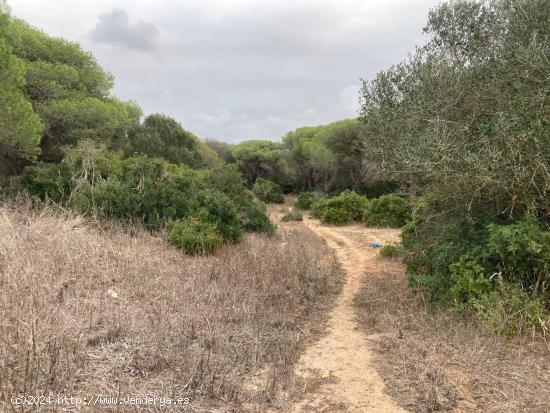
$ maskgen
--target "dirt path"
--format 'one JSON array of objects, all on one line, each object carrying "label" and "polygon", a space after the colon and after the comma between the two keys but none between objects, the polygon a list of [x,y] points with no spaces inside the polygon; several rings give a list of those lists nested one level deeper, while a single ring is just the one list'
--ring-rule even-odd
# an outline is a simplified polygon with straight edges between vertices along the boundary
[{"label": "dirt path", "polygon": [[367,345],[366,337],[357,326],[353,299],[359,290],[362,278],[374,271],[382,264],[376,259],[377,251],[369,245],[372,241],[389,242],[398,241],[398,230],[384,229],[371,229],[356,225],[343,227],[325,226],[314,220],[305,219],[304,224],[326,240],[329,246],[334,249],[345,272],[346,281],[343,290],[329,316],[326,334],[304,352],[296,368],[296,373],[307,380],[321,383],[313,391],[306,393],[305,398],[292,408],[292,412],[312,411],[319,412],[405,412],[396,405],[384,391],[384,383],[375,369],[371,352]]}]

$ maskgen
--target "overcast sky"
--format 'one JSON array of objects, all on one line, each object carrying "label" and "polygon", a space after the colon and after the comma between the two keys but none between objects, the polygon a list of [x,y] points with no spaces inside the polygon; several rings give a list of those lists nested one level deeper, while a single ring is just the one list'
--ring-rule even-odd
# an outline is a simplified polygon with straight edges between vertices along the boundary
[{"label": "overcast sky", "polygon": [[161,112],[175,117],[184,127],[200,136],[233,142],[249,139],[278,139],[288,131],[302,126],[319,124],[357,115],[359,78],[372,79],[378,71],[400,61],[423,40],[422,31],[429,10],[440,2],[433,0],[157,0],[8,0],[12,13],[48,33],[76,41],[94,54],[101,65],[116,76],[114,94],[124,100],[135,99],[146,113]]}]

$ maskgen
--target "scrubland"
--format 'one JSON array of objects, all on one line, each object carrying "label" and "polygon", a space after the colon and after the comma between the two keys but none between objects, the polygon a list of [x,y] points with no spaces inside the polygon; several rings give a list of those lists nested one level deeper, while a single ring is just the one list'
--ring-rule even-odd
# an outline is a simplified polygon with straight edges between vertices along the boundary
[{"label": "scrubland", "polygon": [[386,383],[386,391],[403,407],[412,412],[442,412],[447,411],[470,412],[550,412],[550,344],[546,337],[523,335],[509,340],[488,331],[473,317],[468,317],[448,311],[440,311],[421,296],[415,295],[407,288],[404,267],[398,258],[389,259],[379,256],[376,271],[369,270],[363,281],[363,288],[355,298],[358,320],[364,332],[368,335],[370,346],[373,350],[378,371]]},{"label": "scrubland", "polygon": [[18,205],[12,202],[0,205],[0,269],[2,285],[0,291],[0,388],[5,409],[10,410],[9,397],[15,394],[35,395],[58,394],[85,396],[149,395],[190,397],[192,408],[202,411],[223,406],[223,411],[246,411],[270,406],[281,408],[303,388],[293,374],[293,367],[305,338],[323,325],[323,310],[338,291],[339,269],[334,257],[323,241],[306,228],[295,228],[280,235],[246,235],[242,244],[225,246],[210,256],[188,256],[159,237],[139,227],[117,227],[113,224],[89,220],[51,206],[33,207],[22,202]]}]

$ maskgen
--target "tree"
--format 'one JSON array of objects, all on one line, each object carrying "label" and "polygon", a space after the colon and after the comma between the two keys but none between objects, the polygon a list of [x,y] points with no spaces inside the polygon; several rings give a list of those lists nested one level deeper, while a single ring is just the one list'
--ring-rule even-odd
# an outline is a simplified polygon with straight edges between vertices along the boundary
[{"label": "tree", "polygon": [[235,163],[236,161],[232,153],[232,145],[228,143],[220,141],[213,139],[206,139],[205,144],[218,154],[219,157],[227,163]]},{"label": "tree", "polygon": [[285,145],[291,153],[291,169],[295,185],[299,188],[308,190],[315,189],[320,189],[326,191],[330,190],[334,185],[334,180],[336,176],[336,158],[331,150],[326,144],[327,135],[321,134],[328,127],[324,126],[317,126],[315,127],[304,127],[288,133],[283,139]]},{"label": "tree", "polygon": [[41,160],[49,162],[58,162],[62,160],[65,146],[75,146],[80,140],[89,139],[112,146],[120,146],[120,141],[124,140],[129,129],[139,124],[139,113],[134,105],[125,103],[113,98],[104,100],[91,97],[80,99],[64,99],[51,101],[46,105],[40,107],[39,111],[46,125],[42,146],[42,153]]},{"label": "tree", "polygon": [[0,9],[0,126],[0,156],[1,162],[0,175],[9,175],[15,173],[24,160],[31,160],[36,158],[40,151],[39,146],[43,126],[39,118],[34,112],[31,104],[26,98],[22,90],[25,84],[23,63],[13,54],[8,41],[12,35],[9,24],[9,16],[4,12],[5,6]]},{"label": "tree", "polygon": [[364,143],[364,126],[356,119],[346,119],[328,125],[320,130],[317,139],[323,141],[325,145],[332,153],[336,159],[335,166],[336,170],[335,185],[340,188],[349,188],[356,190],[365,180],[365,174],[363,164],[364,151],[366,150]]},{"label": "tree", "polygon": [[369,160],[378,164],[383,172],[399,180],[429,184],[431,202],[446,212],[441,218],[468,220],[477,214],[513,218],[529,211],[542,216],[549,209],[548,198],[550,191],[550,103],[548,91],[550,87],[550,8],[546,0],[508,0],[491,2],[455,1],[441,5],[431,12],[425,32],[432,36],[431,41],[410,59],[379,74],[374,81],[363,83],[361,116],[365,126]]},{"label": "tree", "polygon": [[102,69],[91,54],[82,50],[79,45],[61,38],[52,37],[41,31],[36,29],[19,19],[12,19],[11,24],[12,29],[16,35],[12,40],[13,53],[25,62],[27,81],[26,91],[33,101],[42,102],[55,99],[90,97],[104,99],[109,97],[114,81],[113,76]]},{"label": "tree", "polygon": [[62,159],[65,146],[74,146],[80,139],[89,139],[106,144],[113,149],[122,149],[130,129],[140,124],[141,110],[134,102],[123,102],[110,96],[113,83],[113,76],[102,69],[91,54],[83,51],[79,45],[60,38],[54,38],[18,19],[9,19],[8,23],[10,32],[9,43],[15,55],[22,61],[25,75],[24,91],[31,101],[35,112],[39,115],[45,125],[41,146],[42,152],[39,160],[50,162],[58,162]]},{"label": "tree", "polygon": [[179,164],[183,163],[193,168],[217,166],[223,164],[218,155],[201,141],[193,134],[183,129],[177,121],[165,115],[159,114],[152,114],[145,118],[142,125],[132,130],[129,137],[129,153],[146,155],[152,157],[162,157],[170,162]]},{"label": "tree", "polygon": [[280,143],[264,140],[250,140],[234,145],[231,152],[245,178],[249,184],[254,183],[258,178],[262,178],[272,180],[284,185],[287,183],[285,178],[287,165],[285,160],[286,152]]}]

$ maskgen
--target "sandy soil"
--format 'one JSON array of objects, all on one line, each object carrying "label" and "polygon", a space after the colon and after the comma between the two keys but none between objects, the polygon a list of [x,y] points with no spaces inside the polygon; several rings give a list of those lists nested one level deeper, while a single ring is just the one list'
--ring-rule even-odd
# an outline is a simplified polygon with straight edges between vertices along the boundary
[{"label": "sandy soil", "polygon": [[[399,230],[366,228],[359,225],[341,227],[320,225],[317,221],[305,218],[303,223],[321,237],[325,239],[330,247],[334,249],[345,273],[346,281],[342,292],[330,313],[325,334],[305,350],[296,366],[296,374],[305,380],[305,385],[308,389],[303,399],[296,403],[289,411],[296,412],[310,411],[321,412],[403,412],[404,410],[397,406],[384,391],[384,383],[375,368],[372,354],[367,344],[367,336],[358,328],[353,301],[361,286],[361,281],[367,271],[375,271],[380,262],[376,260],[377,250],[370,246],[371,242],[378,241],[384,243],[398,241]],[[298,222],[290,225],[300,225]]]},{"label": "sandy soil", "polygon": [[371,245],[372,241],[399,243],[399,230],[383,228],[366,228],[359,224],[340,227],[320,224],[317,220],[304,218],[303,222],[279,222],[282,215],[292,209],[293,199],[289,196],[284,205],[270,211],[282,233],[305,225],[325,241],[335,253],[344,273],[345,284],[318,336],[311,336],[294,370],[304,385],[301,398],[283,410],[293,412],[428,412],[432,411],[475,412],[548,412],[548,352],[550,348],[547,343],[527,337],[504,341],[469,320],[444,311],[427,311],[425,302],[407,290],[403,264],[397,259],[382,259]]}]

